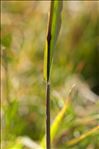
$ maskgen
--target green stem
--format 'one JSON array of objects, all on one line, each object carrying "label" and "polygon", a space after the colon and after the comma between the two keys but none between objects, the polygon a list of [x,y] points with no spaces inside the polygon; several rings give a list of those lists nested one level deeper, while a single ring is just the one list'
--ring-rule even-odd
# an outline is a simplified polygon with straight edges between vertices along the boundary
[{"label": "green stem", "polygon": [[47,80],[46,89],[46,149],[50,149],[50,84]]}]

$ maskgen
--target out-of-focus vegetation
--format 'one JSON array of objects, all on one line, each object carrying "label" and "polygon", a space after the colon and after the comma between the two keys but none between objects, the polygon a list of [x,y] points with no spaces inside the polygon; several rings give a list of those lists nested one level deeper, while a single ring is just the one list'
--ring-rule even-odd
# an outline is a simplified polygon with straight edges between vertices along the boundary
[{"label": "out-of-focus vegetation", "polygon": [[[51,129],[52,139],[52,149],[99,149],[99,75],[99,1],[64,1],[62,13],[62,23],[60,33],[55,51],[51,75],[51,121],[52,125]],[[49,7],[50,1],[10,1],[2,1],[1,22],[1,55],[2,59],[1,70],[2,74],[1,78],[2,88],[2,110],[1,114],[2,124],[2,149],[40,149],[40,146],[45,135],[45,83],[43,79],[43,58],[46,36]],[[71,88],[70,99],[68,104],[68,95]]]}]

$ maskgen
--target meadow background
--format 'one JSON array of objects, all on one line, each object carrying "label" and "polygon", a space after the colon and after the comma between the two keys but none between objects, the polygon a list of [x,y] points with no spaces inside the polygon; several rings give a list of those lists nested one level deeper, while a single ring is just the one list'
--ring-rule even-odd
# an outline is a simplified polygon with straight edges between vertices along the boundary
[{"label": "meadow background", "polygon": [[[1,2],[2,6],[1,11],[1,59],[2,57],[1,66],[1,94],[2,100],[1,104],[2,136],[2,149],[36,149],[35,145],[40,143],[45,133],[45,115],[46,117],[45,108],[45,82],[43,78],[43,61],[48,19],[48,15],[50,3],[49,1],[10,1],[6,0]],[[60,123],[58,123],[58,129],[52,142],[52,149],[99,149],[99,129],[95,131],[81,140],[79,138],[84,133],[89,132],[94,128],[96,128],[99,124],[99,101],[96,99],[99,99],[99,1],[64,1],[62,13],[62,22],[54,57],[51,75],[51,122],[52,124],[55,118],[64,106],[67,99],[69,91],[73,85],[77,84],[77,89],[73,88],[70,105],[62,118]],[[78,142],[68,146],[68,141],[78,137]]]}]

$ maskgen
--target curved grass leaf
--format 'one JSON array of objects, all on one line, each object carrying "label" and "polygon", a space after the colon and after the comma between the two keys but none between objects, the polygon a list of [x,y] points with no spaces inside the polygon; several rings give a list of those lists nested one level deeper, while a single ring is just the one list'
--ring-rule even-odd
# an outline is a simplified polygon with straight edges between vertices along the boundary
[{"label": "curved grass leaf", "polygon": [[78,143],[87,137],[95,133],[95,132],[99,132],[99,125],[94,128],[83,134],[79,137],[73,139],[66,143],[69,147],[70,146],[74,145]]},{"label": "curved grass leaf", "polygon": [[56,117],[51,127],[51,143],[53,141],[59,128],[62,121],[66,112],[69,107],[70,103],[70,98],[69,96],[67,100],[66,98],[66,101],[63,107]]},{"label": "curved grass leaf", "polygon": [[[52,143],[56,135],[62,121],[66,112],[69,107],[71,99],[69,96],[67,100],[66,98],[66,102],[65,102],[63,107],[59,113],[57,115],[51,126],[51,143]],[[45,149],[45,137],[46,139],[45,135],[41,141],[41,146]]]}]

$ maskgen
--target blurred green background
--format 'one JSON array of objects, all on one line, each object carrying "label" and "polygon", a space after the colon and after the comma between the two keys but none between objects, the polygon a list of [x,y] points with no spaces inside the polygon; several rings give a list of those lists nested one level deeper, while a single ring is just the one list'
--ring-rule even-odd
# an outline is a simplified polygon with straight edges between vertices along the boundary
[{"label": "blurred green background", "polygon": [[[45,86],[45,82],[43,78],[43,59],[48,19],[48,15],[50,3],[49,1],[10,1],[6,0],[1,2],[2,6],[1,11],[1,55],[2,61],[1,65],[2,101],[1,109],[2,109],[1,115],[2,123],[2,149],[20,149],[20,142],[19,144],[20,137],[23,138],[27,137],[36,143],[40,142],[45,133]],[[64,117],[52,145],[54,149],[64,149],[68,148],[73,149],[99,149],[99,131],[70,147],[66,147],[66,143],[73,138],[78,137],[85,132],[98,125],[99,125],[99,102],[97,101],[99,93],[99,1],[63,1],[62,20],[61,28],[55,52],[54,57],[51,75],[51,124],[58,113],[63,106],[67,96],[69,88],[70,90],[73,84],[78,84],[78,90],[74,92],[72,103]],[[25,144],[21,149],[33,149]],[[95,102],[91,102],[92,99]],[[88,88],[88,94],[87,91],[87,86]],[[81,89],[84,88],[84,91]]]}]

